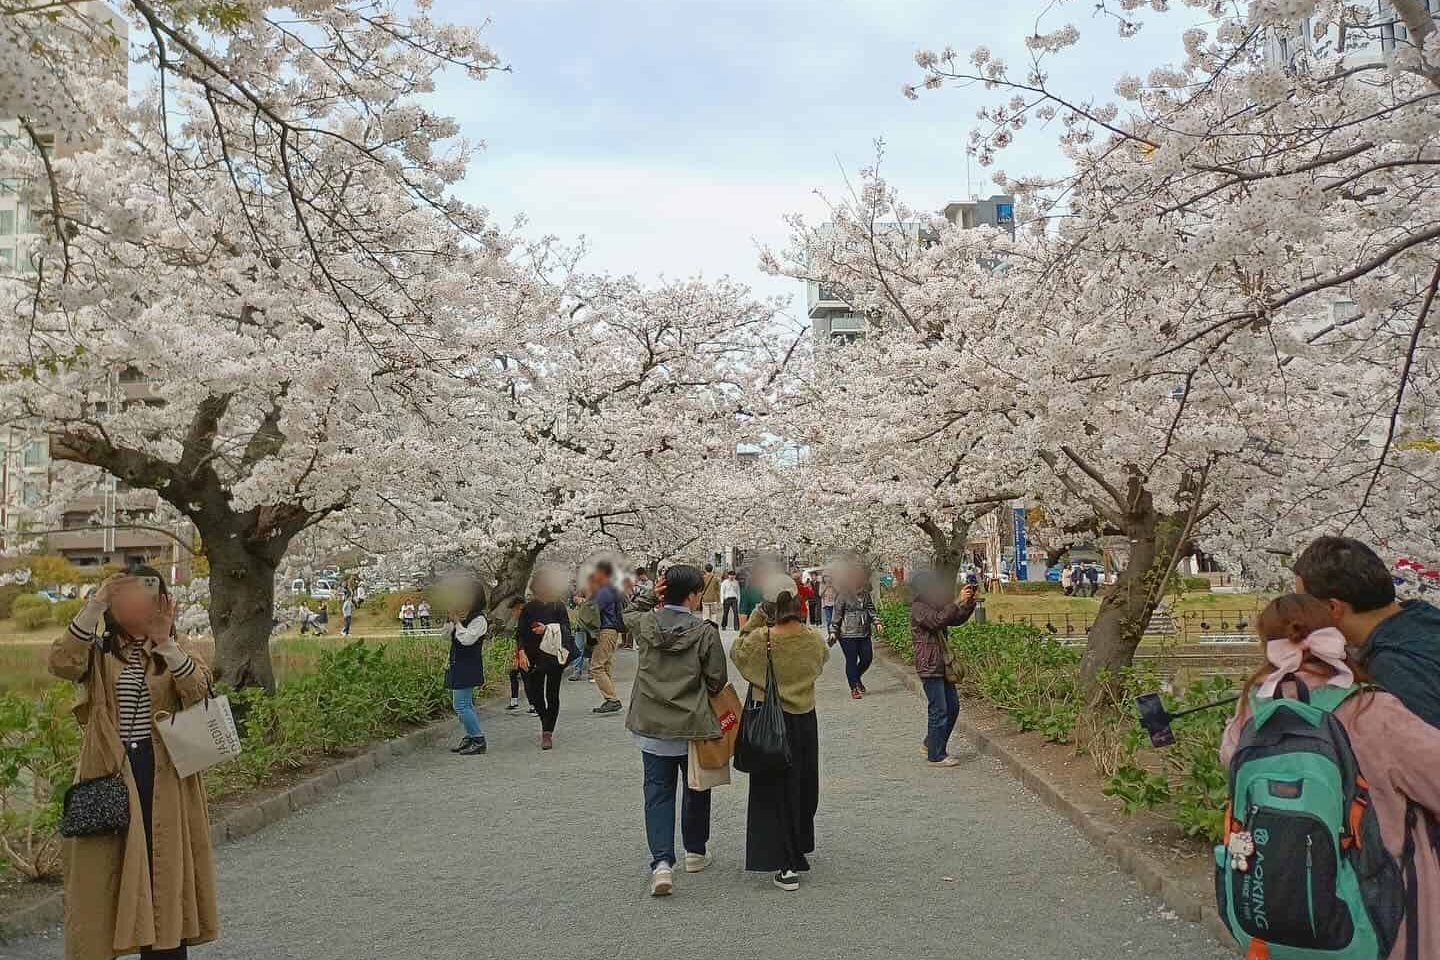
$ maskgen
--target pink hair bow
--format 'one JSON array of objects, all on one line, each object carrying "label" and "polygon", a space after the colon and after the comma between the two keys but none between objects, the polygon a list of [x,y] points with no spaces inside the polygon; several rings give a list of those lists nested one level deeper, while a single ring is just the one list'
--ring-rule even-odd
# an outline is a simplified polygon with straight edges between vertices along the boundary
[{"label": "pink hair bow", "polygon": [[1267,640],[1266,651],[1267,659],[1276,668],[1259,687],[1259,695],[1266,698],[1273,697],[1278,686],[1286,676],[1299,671],[1307,656],[1327,664],[1336,671],[1327,683],[1332,686],[1348,687],[1354,684],[1353,673],[1345,661],[1346,647],[1344,635],[1336,628],[1328,627],[1314,631],[1300,641],[1284,638]]}]

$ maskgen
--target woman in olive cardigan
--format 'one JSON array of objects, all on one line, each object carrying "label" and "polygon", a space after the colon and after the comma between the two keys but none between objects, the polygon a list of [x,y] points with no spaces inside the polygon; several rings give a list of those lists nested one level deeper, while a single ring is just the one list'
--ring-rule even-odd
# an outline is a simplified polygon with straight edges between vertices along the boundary
[{"label": "woman in olive cardigan", "polygon": [[[204,699],[209,686],[209,670],[197,655],[174,639],[174,606],[157,571],[139,566],[101,585],[51,648],[48,667],[54,675],[77,685],[75,714],[84,729],[77,778],[90,779],[122,773],[129,791],[130,824],[123,835],[78,837],[64,841],[65,907],[65,953],[67,960],[102,960],[134,953],[157,960],[186,958],[188,947],[216,939],[218,931],[214,869],[204,785],[199,774],[181,779],[153,723],[158,712],[177,712]],[[159,585],[148,587],[141,578],[152,578]]]},{"label": "woman in olive cardigan", "polygon": [[752,687],[756,700],[763,700],[767,673],[767,647],[771,652],[792,758],[791,766],[781,773],[750,774],[746,848],[746,870],[774,872],[774,885],[785,891],[799,890],[800,873],[809,870],[807,855],[814,851],[814,821],[819,799],[818,721],[815,710],[815,684],[829,656],[828,648],[820,633],[804,624],[804,612],[791,583],[781,575],[761,587],[768,602],[751,617],[732,648],[731,660]]}]

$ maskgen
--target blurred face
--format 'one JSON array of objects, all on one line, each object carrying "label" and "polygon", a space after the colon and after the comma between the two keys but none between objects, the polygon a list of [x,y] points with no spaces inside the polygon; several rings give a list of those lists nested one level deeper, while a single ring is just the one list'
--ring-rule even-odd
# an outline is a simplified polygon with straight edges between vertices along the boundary
[{"label": "blurred face", "polygon": [[537,575],[533,584],[533,592],[536,598],[543,602],[550,603],[556,602],[562,595],[564,587],[564,579],[557,571],[547,570]]},{"label": "blurred face", "polygon": [[117,586],[111,597],[110,604],[111,616],[123,631],[131,636],[140,636],[144,634],[157,608],[158,597],[152,594],[144,584],[137,579]]}]

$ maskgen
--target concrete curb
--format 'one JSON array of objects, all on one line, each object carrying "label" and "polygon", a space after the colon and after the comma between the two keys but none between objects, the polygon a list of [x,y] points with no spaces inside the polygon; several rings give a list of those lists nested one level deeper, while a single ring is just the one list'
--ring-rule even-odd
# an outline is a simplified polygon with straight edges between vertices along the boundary
[{"label": "concrete curb", "polygon": [[[277,794],[230,812],[223,820],[212,822],[210,827],[212,846],[219,847],[252,834],[284,819],[338,790],[343,784],[359,779],[393,760],[415,752],[438,742],[454,725],[454,717],[447,717],[399,737],[374,743],[363,753],[335,764]],[[63,893],[57,893],[23,909],[0,917],[0,944],[53,928],[64,921]]]},{"label": "concrete curb", "polygon": [[[1051,808],[1066,817],[1087,840],[1102,850],[1124,870],[1135,878],[1144,892],[1156,897],[1182,919],[1203,925],[1223,945],[1240,953],[1233,937],[1219,919],[1211,895],[1197,892],[1191,879],[1173,871],[1168,864],[1151,856],[1147,850],[1127,835],[1113,828],[1101,814],[1099,801],[1066,796],[1061,788],[987,732],[967,720],[963,711],[956,729],[970,739],[979,753],[995,758],[1019,781]],[[877,645],[876,658],[914,694],[923,698],[923,688],[911,665],[900,660],[894,652],[882,643]]]}]

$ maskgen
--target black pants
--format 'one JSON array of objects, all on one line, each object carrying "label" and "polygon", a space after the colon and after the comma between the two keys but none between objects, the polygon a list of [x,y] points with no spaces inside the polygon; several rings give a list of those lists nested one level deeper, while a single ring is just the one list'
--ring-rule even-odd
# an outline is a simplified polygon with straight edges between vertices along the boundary
[{"label": "black pants", "polygon": [[559,693],[564,670],[557,665],[553,668],[533,668],[525,674],[526,693],[531,706],[535,709],[542,722],[542,731],[547,733],[554,732],[559,711]]},{"label": "black pants", "polygon": [[510,695],[512,700],[518,700],[519,696],[521,682],[525,675],[523,671],[513,669],[509,672],[510,690]]},{"label": "black pants", "polygon": [[735,621],[735,629],[739,629],[740,624],[739,605],[738,598],[730,597],[723,600],[721,628],[725,630],[725,626],[729,621],[732,613]]},{"label": "black pants", "polygon": [[[147,846],[153,860],[153,818],[154,760],[153,743],[149,739],[127,745],[128,759],[140,801]],[[188,956],[187,948],[183,944],[178,947],[164,950],[142,949],[140,953],[141,960],[185,960]]]}]

